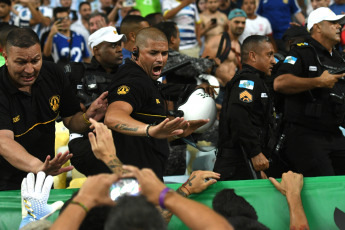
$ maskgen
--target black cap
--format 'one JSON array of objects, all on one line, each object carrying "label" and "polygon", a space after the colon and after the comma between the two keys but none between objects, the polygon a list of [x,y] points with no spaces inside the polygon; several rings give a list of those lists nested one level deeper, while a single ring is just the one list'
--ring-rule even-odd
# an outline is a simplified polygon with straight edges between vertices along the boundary
[{"label": "black cap", "polygon": [[308,31],[307,31],[305,27],[301,26],[292,26],[286,30],[282,38],[285,42],[286,41],[292,38],[299,37],[310,37],[310,35]]}]

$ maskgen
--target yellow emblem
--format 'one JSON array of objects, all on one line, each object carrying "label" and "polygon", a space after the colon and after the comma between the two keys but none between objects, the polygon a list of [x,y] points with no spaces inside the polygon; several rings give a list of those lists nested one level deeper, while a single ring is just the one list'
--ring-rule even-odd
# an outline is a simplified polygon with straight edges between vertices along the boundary
[{"label": "yellow emblem", "polygon": [[124,85],[123,85],[119,87],[118,86],[117,94],[120,95],[124,95],[128,93],[130,89],[128,86]]},{"label": "yellow emblem", "polygon": [[112,31],[115,33],[113,34],[117,34],[117,31],[116,30]]},{"label": "yellow emblem", "polygon": [[283,0],[284,5],[285,4],[289,4],[288,3],[289,0]]},{"label": "yellow emblem", "polygon": [[160,103],[159,99],[156,99],[156,104],[160,104]]},{"label": "yellow emblem", "polygon": [[57,111],[59,108],[60,101],[60,97],[59,95],[56,95],[52,96],[49,100],[49,101],[51,109],[55,112],[57,112]]},{"label": "yellow emblem", "polygon": [[239,98],[241,102],[242,101],[246,103],[248,103],[252,102],[252,94],[250,93],[246,90],[244,91],[243,91],[239,94]]},{"label": "yellow emblem", "polygon": [[17,116],[13,118],[13,123],[15,123],[19,121],[20,119],[20,115]]}]

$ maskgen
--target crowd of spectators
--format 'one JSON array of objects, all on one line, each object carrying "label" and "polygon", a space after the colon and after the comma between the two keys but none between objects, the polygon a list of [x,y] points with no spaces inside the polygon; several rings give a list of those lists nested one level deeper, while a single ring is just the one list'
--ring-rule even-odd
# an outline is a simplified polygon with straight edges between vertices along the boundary
[{"label": "crowd of spectators", "polygon": [[[228,212],[224,206],[229,198],[245,205],[231,190],[216,195],[213,205],[214,211],[196,202],[186,199],[190,194],[200,192],[218,180],[247,179],[281,175],[283,171],[294,170],[282,175],[281,184],[271,177],[270,181],[286,197],[290,210],[290,223],[292,228],[309,229],[300,196],[303,185],[303,176],[342,175],[344,170],[340,169],[345,150],[344,137],[339,135],[339,126],[344,126],[345,108],[343,84],[337,83],[344,73],[337,73],[337,69],[345,66],[342,53],[345,42],[345,32],[341,30],[344,22],[345,0],[278,1],[274,0],[164,0],[112,0],[79,1],[0,0],[0,91],[0,159],[0,190],[20,189],[20,179],[28,172],[34,172],[43,187],[45,204],[52,183],[49,175],[56,175],[73,169],[73,166],[62,166],[69,160],[76,162],[75,166],[87,176],[99,174],[88,178],[84,185],[66,207],[51,229],[60,229],[62,225],[71,229],[78,229],[93,207],[100,206],[115,206],[105,211],[112,214],[102,222],[107,230],[126,220],[118,213],[128,205],[139,202],[149,210],[151,218],[144,218],[133,225],[157,224],[156,229],[165,229],[166,223],[173,213],[192,229],[233,229],[247,229],[241,224],[248,222],[260,229],[267,229],[259,221],[254,209],[248,206],[248,214],[238,218],[234,215],[238,210]],[[207,95],[215,98],[214,111],[218,112],[221,132],[218,161],[222,163],[222,176],[216,172],[195,172],[174,194],[161,181],[164,175],[175,175],[185,171],[186,146],[187,138],[196,130],[210,121],[202,117],[191,121],[185,120],[177,107],[194,90],[202,87]],[[124,197],[116,206],[107,193],[111,184],[121,179],[124,175],[137,178],[144,199]],[[72,133],[69,146],[77,154],[60,153],[54,158],[53,146],[54,122],[60,118]],[[22,184],[22,192],[26,197],[28,216],[23,219],[22,226],[40,219],[59,208],[46,206],[46,212],[37,217],[31,213],[32,203],[38,202],[31,194],[33,175],[29,174]],[[315,48],[314,62],[310,61],[309,69],[305,71],[306,64],[300,58]],[[218,95],[208,80],[200,79],[199,74],[209,74],[217,81]],[[289,106],[297,104],[302,107],[305,102],[306,112],[293,114]],[[280,154],[285,135],[287,140],[289,155]],[[314,79],[322,79],[321,83],[303,78],[306,71]],[[129,209],[128,215],[140,215],[141,210]],[[333,133],[324,139],[318,125],[326,132]],[[318,151],[322,143],[333,148]],[[302,114],[306,122],[295,120]],[[71,220],[71,213],[77,214],[78,218]],[[284,116],[284,108],[287,115],[282,122],[279,116]],[[297,143],[292,134],[300,135]],[[331,103],[322,107],[328,97]],[[191,179],[200,187],[192,187]],[[173,69],[183,62],[184,67]],[[272,76],[270,80],[256,81]],[[303,150],[309,154],[298,154]],[[213,127],[218,130],[217,121]],[[13,156],[13,148],[18,153]],[[309,143],[299,150],[304,143]]]}]

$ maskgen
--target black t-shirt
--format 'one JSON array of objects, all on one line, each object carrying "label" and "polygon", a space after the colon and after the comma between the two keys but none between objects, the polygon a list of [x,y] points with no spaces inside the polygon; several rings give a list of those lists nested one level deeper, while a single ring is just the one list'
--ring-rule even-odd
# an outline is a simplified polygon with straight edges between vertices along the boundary
[{"label": "black t-shirt", "polygon": [[[341,114],[345,108],[345,104],[341,105],[330,98],[331,93],[341,96],[345,93],[345,85],[344,81],[338,81],[332,89],[326,88],[317,88],[297,94],[285,95],[284,119],[288,122],[294,123],[317,130],[339,133],[339,118],[336,114]],[[292,74],[299,77],[306,78],[313,78],[318,77],[322,74],[324,70],[344,67],[345,63],[340,54],[334,49],[331,55],[328,50],[315,40],[311,39],[308,43],[300,43],[290,51],[284,61],[280,66],[277,73],[278,76],[284,74]]]},{"label": "black t-shirt", "polygon": [[[144,71],[144,70],[135,63],[128,59],[127,59],[124,65],[120,67],[113,82],[111,84],[109,88],[108,102],[110,104],[116,101],[123,101],[128,103],[132,106],[133,110],[131,117],[146,124],[157,124],[163,121],[166,117],[166,107],[164,99],[159,90],[158,82],[152,80]],[[164,171],[166,161],[169,154],[167,139],[159,139],[125,135],[117,132],[113,132],[114,140],[117,151],[117,155],[123,164],[131,164],[141,168],[150,168],[156,173],[158,177],[162,178]]]},{"label": "black t-shirt", "polygon": [[[47,62],[43,62],[42,68],[38,77],[33,85],[31,94],[20,91],[14,86],[9,77],[6,65],[0,68],[0,130],[12,130],[14,134],[14,140],[20,144],[32,155],[44,162],[47,155],[54,157],[55,137],[55,121],[58,116],[65,117],[69,117],[80,111],[79,103],[72,91],[69,81],[64,75],[62,69],[53,63]],[[0,157],[0,190],[16,189],[20,189],[21,181],[26,175],[26,173],[15,168],[2,157]]]}]

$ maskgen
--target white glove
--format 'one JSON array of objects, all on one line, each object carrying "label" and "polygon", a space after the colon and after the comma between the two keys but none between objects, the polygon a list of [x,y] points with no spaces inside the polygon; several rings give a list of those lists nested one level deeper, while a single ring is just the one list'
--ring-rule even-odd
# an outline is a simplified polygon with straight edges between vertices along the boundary
[{"label": "white glove", "polygon": [[56,211],[62,207],[63,203],[62,201],[58,201],[49,206],[47,203],[53,182],[53,177],[49,175],[50,176],[44,177],[46,176],[44,172],[41,171],[37,173],[36,184],[35,183],[35,177],[33,173],[28,173],[27,178],[24,178],[21,185],[21,193],[23,205],[21,209],[25,208],[27,214],[21,221],[19,229],[31,222],[42,219],[46,218]]}]

